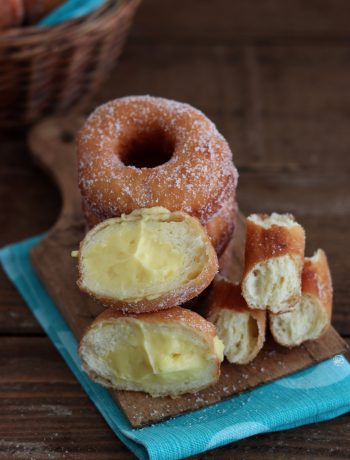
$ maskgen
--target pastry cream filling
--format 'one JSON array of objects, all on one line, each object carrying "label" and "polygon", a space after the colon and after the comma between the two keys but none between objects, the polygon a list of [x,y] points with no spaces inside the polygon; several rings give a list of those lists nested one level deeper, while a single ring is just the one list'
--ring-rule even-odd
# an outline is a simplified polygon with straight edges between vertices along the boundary
[{"label": "pastry cream filling", "polygon": [[[146,384],[170,384],[178,382],[187,382],[198,378],[201,372],[207,368],[207,361],[215,356],[222,361],[223,357],[223,345],[217,336],[214,340],[214,351],[210,353],[208,347],[204,347],[202,343],[195,340],[190,340],[185,331],[178,327],[176,328],[167,326],[159,327],[136,320],[126,321],[118,325],[118,338],[108,352],[101,357],[108,369],[111,379],[116,383],[124,381]],[[115,329],[109,324],[103,327]],[[112,338],[114,333],[110,332]]]},{"label": "pastry cream filling", "polygon": [[[95,285],[98,290],[102,290],[105,295],[113,294],[117,287],[119,299],[128,298],[130,289],[137,286],[138,291],[148,299],[157,298],[157,284],[170,282],[177,277],[183,265],[183,255],[178,249],[162,238],[164,232],[171,234],[178,233],[177,227],[183,224],[179,222],[165,222],[138,220],[136,221],[125,221],[113,226],[107,226],[100,231],[98,240],[88,246],[84,253],[85,273],[86,283]],[[148,288],[153,285],[153,292]]]}]

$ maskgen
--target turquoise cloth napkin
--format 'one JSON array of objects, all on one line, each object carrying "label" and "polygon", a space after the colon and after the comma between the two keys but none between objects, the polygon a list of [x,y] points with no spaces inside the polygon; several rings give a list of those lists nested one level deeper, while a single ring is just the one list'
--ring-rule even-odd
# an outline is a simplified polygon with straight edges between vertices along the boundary
[{"label": "turquoise cloth napkin", "polygon": [[283,430],[330,419],[350,411],[350,365],[342,355],[338,355],[333,358],[290,376],[234,397],[227,401],[147,427],[138,429],[133,429],[106,389],[90,380],[81,370],[79,357],[77,353],[77,341],[33,270],[29,256],[29,249],[40,241],[41,237],[37,237],[5,247],[0,252],[0,259],[5,271],[22,295],[31,310],[82,386],[119,439],[140,459],[165,460],[180,459],[260,433]]},{"label": "turquoise cloth napkin", "polygon": [[63,22],[81,17],[91,13],[103,4],[107,0],[68,0],[60,6],[55,9],[49,14],[40,21],[39,21],[38,25],[45,26],[51,26],[59,24]]}]

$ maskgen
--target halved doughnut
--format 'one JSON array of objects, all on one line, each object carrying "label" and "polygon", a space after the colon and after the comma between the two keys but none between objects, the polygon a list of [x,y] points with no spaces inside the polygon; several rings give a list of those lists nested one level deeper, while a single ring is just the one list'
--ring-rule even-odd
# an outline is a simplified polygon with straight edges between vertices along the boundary
[{"label": "halved doughnut", "polygon": [[84,368],[91,378],[108,387],[121,390],[143,391],[155,396],[175,396],[185,393],[194,393],[216,382],[220,374],[220,364],[223,359],[223,346],[217,336],[215,327],[195,312],[177,306],[163,311],[136,315],[124,315],[112,309],[107,310],[97,317],[82,338],[79,349]]},{"label": "halved doughnut", "polygon": [[291,310],[301,297],[301,273],[304,260],[305,234],[304,230],[294,219],[293,215],[272,213],[271,215],[263,214],[253,214],[246,219],[246,235],[245,264],[242,282],[242,293],[247,303],[251,308],[266,309],[274,313],[279,313]]},{"label": "halved doughnut", "polygon": [[198,295],[209,285],[218,269],[217,256],[205,230],[196,219],[182,212],[171,212],[164,208],[156,207],[136,210],[130,214],[106,220],[89,231],[80,245],[78,266],[79,270],[78,287],[107,306],[130,312],[142,312],[158,310],[183,303]]},{"label": "halved doughnut", "polygon": [[266,311],[253,309],[249,308],[241,294],[241,287],[216,274],[207,302],[207,319],[215,325],[217,330],[218,335],[224,344],[224,354],[229,362],[239,364],[246,364],[252,361],[257,355],[263,346],[265,341],[266,319]]},{"label": "halved doughnut", "polygon": [[302,275],[302,294],[301,298],[293,311],[277,315],[270,314],[270,329],[276,341],[280,344],[289,347],[297,346],[307,340],[313,340],[318,338],[326,332],[330,325],[332,310],[332,283],[331,276],[326,256],[323,250],[319,249],[312,257],[305,259]]}]

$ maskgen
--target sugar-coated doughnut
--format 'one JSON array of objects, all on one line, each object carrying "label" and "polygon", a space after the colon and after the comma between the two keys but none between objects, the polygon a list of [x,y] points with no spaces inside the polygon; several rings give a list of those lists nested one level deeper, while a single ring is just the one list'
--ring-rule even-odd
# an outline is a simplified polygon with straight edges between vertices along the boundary
[{"label": "sugar-coated doughnut", "polygon": [[206,227],[207,232],[214,247],[219,257],[223,252],[232,238],[236,222],[237,212],[238,212],[237,205],[234,194],[228,199],[228,200],[214,216],[207,222]]},{"label": "sugar-coated doughnut", "polygon": [[[99,107],[88,119],[79,133],[77,139],[79,174],[79,184],[83,199],[84,211],[90,225],[111,217],[127,214],[139,208],[162,206],[172,211],[180,210],[198,218],[203,225],[207,225],[221,213],[226,214],[225,207],[233,206],[237,181],[237,172],[232,162],[232,154],[226,141],[219,133],[213,123],[199,111],[189,105],[169,100],[147,96],[134,96],[114,100]],[[232,223],[228,225],[224,218],[219,220],[224,223],[222,233],[229,233]],[[217,226],[212,225],[208,227],[214,227],[218,242],[226,238],[217,234]]]}]

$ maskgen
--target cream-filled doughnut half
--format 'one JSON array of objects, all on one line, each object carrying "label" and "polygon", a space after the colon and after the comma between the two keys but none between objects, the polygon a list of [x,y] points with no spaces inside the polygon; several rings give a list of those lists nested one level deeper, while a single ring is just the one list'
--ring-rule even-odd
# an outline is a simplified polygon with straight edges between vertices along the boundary
[{"label": "cream-filled doughnut half", "polygon": [[207,301],[207,311],[206,318],[216,326],[217,332],[224,345],[224,355],[230,363],[242,364],[246,364],[252,361],[257,355],[262,348],[265,341],[266,319],[266,311],[249,308],[244,299],[241,293],[241,287],[216,274],[216,276],[211,286],[209,295]]},{"label": "cream-filled doughnut half", "polygon": [[195,297],[209,285],[218,269],[217,256],[205,230],[198,220],[182,212],[171,212],[161,207],[138,209],[130,214],[104,221],[89,231],[80,245],[78,260],[79,275],[78,286],[89,295],[108,306],[125,311],[134,312],[154,311],[183,303]]},{"label": "cream-filled doughnut half", "polygon": [[196,392],[216,382],[220,374],[220,364],[223,359],[223,346],[216,333],[215,327],[195,312],[177,306],[163,311],[133,315],[125,315],[110,308],[98,316],[83,336],[79,347],[79,351],[84,368],[91,378],[104,385],[119,390],[142,391],[155,396],[177,395]]},{"label": "cream-filled doughnut half", "polygon": [[296,222],[291,214],[282,214],[272,213],[271,215],[263,214],[253,214],[246,219],[246,235],[245,262],[242,283],[242,293],[247,303],[251,308],[266,309],[273,313],[279,313],[291,310],[301,297],[301,275],[304,259],[305,237],[304,229]]},{"label": "cream-filled doughnut half", "polygon": [[302,296],[293,311],[277,315],[270,314],[270,328],[273,336],[279,344],[289,347],[297,346],[307,340],[315,340],[325,333],[330,326],[332,310],[332,283],[331,276],[326,255],[323,250],[319,249],[312,257],[305,259],[302,275]]},{"label": "cream-filled doughnut half", "polygon": [[79,175],[79,184],[83,200],[83,210],[88,223],[91,226],[108,218],[127,214],[139,208],[162,206],[172,211],[183,211],[199,219],[202,225],[208,226],[208,232],[217,251],[222,251],[232,232],[235,213],[231,210],[231,219],[219,218],[235,205],[235,193],[238,175],[232,161],[232,154],[227,143],[211,121],[202,113],[189,105],[161,98],[146,96],[132,96],[111,101],[96,109],[89,117],[80,131],[77,140]]}]

